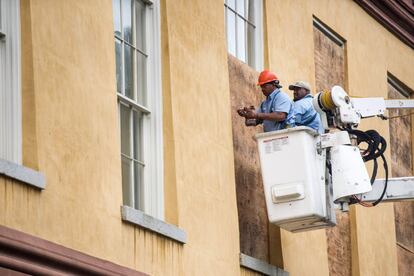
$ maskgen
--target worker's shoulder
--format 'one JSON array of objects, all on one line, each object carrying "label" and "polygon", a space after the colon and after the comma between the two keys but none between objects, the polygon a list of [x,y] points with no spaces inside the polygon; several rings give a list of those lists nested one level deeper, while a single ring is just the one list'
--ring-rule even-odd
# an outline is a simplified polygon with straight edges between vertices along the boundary
[{"label": "worker's shoulder", "polygon": [[307,97],[305,97],[301,99],[294,102],[294,107],[298,109],[308,109],[313,108],[313,101],[312,103],[313,98]]},{"label": "worker's shoulder", "polygon": [[291,100],[287,93],[280,89],[279,91],[280,92],[276,94],[275,97],[286,99]]}]

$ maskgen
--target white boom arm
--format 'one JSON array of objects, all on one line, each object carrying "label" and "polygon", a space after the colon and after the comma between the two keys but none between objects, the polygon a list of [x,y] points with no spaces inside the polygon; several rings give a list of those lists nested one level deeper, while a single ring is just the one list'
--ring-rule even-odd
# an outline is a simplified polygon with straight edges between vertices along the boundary
[{"label": "white boom arm", "polygon": [[325,129],[328,130],[332,127],[357,126],[362,118],[366,118],[375,116],[379,116],[383,117],[386,109],[410,109],[414,108],[414,100],[405,100],[401,99],[391,100],[386,100],[382,97],[362,98],[352,98],[339,86],[335,86],[329,91],[321,92],[315,95],[313,102],[314,107],[321,116],[322,122]]},{"label": "white boom arm", "polygon": [[[384,117],[385,109],[414,109],[414,100],[404,99],[386,100],[380,97],[364,98],[350,98],[341,86],[335,86],[329,91],[325,91],[317,94],[314,99],[313,103],[316,110],[320,113],[325,130],[328,130],[333,127],[352,129],[357,127],[361,119],[376,116]],[[372,188],[365,185],[365,192],[359,193],[360,201],[375,202],[385,192],[381,201],[394,201],[414,199],[414,177],[405,177],[403,178],[394,178],[388,179],[388,185],[384,190],[385,180],[377,180],[373,183]],[[356,189],[350,185],[346,186],[346,184],[338,185],[338,181],[334,181],[334,199],[336,199],[335,188],[345,190],[349,196],[351,194],[358,194]],[[333,132],[335,133],[322,135],[322,147],[324,139],[331,137],[335,139],[329,139],[338,143],[337,144],[348,144],[341,141],[337,142],[336,139],[342,132]],[[354,174],[353,171],[357,170],[361,166],[354,166],[349,174]],[[341,163],[337,168],[339,172],[344,170],[343,165]],[[334,159],[330,161],[335,165]],[[362,182],[360,178],[358,182]],[[358,183],[360,187],[362,183]],[[327,145],[332,147],[334,145]]]},{"label": "white boom arm", "polygon": [[414,108],[414,100],[401,100],[403,99],[395,100],[384,100],[384,98],[351,98],[352,103],[355,111],[361,118],[365,118],[375,116],[380,116],[384,114],[385,109],[410,109]]},{"label": "white boom arm", "polygon": [[[414,200],[414,177],[403,177],[399,178],[392,178],[388,179],[388,183],[387,187],[386,192],[382,200],[383,201],[397,201],[410,200]],[[381,195],[383,191],[385,183],[385,179],[379,179],[374,182],[372,191],[367,193],[363,194],[361,199],[364,201],[372,202],[378,199]]]}]

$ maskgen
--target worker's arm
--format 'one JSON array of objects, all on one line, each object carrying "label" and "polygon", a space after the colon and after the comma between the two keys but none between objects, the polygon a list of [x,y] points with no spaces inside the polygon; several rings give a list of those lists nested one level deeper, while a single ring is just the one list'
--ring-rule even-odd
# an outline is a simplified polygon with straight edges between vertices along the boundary
[{"label": "worker's arm", "polygon": [[245,117],[251,119],[255,119],[259,121],[267,120],[272,121],[280,122],[285,120],[287,116],[288,115],[284,112],[279,112],[265,113],[261,113],[254,110],[250,110],[246,113]]},{"label": "worker's arm", "polygon": [[271,113],[256,113],[256,119],[259,120],[264,120],[275,121],[280,122],[285,120],[287,116],[288,115],[284,112],[273,112]]}]

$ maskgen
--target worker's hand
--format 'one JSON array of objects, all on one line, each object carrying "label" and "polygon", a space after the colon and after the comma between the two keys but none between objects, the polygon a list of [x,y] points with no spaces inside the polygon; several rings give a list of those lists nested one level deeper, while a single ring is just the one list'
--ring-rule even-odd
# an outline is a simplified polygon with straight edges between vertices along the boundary
[{"label": "worker's hand", "polygon": [[257,117],[257,113],[254,108],[250,107],[251,108],[246,108],[245,111],[245,116],[243,117],[250,119],[256,119]]},{"label": "worker's hand", "polygon": [[245,117],[245,108],[239,108],[241,109],[237,109],[237,113],[242,117]]}]

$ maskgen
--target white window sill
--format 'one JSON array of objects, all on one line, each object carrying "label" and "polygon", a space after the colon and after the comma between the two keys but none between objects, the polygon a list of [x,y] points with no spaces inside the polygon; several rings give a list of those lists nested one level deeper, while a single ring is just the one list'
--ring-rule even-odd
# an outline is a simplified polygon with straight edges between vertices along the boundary
[{"label": "white window sill", "polygon": [[290,274],[289,273],[277,267],[258,259],[244,254],[240,252],[240,266],[244,267],[257,272],[261,273],[265,275],[274,276],[287,276]]},{"label": "white window sill", "polygon": [[165,222],[148,215],[141,211],[128,206],[121,206],[121,210],[122,220],[159,234],[166,237],[176,241],[182,244],[186,244],[186,232],[174,225]]},{"label": "white window sill", "polygon": [[41,173],[32,169],[19,165],[3,159],[0,159],[0,175],[4,175],[12,179],[17,180],[24,183],[28,185],[42,190],[45,189],[46,181],[44,175]]}]

